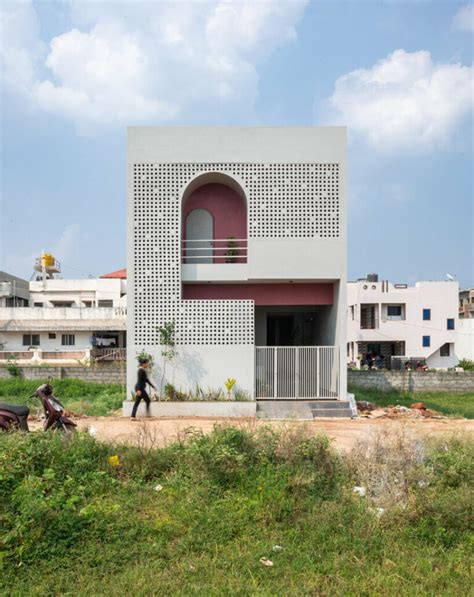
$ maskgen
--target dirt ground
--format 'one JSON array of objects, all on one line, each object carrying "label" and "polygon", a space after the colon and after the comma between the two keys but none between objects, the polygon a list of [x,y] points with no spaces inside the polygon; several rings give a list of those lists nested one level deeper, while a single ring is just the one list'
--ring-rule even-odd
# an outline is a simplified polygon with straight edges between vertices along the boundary
[{"label": "dirt ground", "polygon": [[76,420],[80,429],[88,429],[98,440],[123,443],[134,445],[163,446],[183,436],[186,429],[193,428],[208,434],[216,424],[228,424],[251,429],[261,426],[269,425],[276,429],[288,426],[302,425],[315,434],[323,433],[333,439],[335,447],[342,451],[348,451],[353,448],[357,441],[367,439],[373,434],[380,431],[387,432],[400,426],[418,435],[436,435],[457,432],[470,433],[474,432],[474,420],[458,419],[424,419],[394,420],[382,418],[378,419],[320,419],[309,421],[271,421],[265,420],[185,417],[181,418],[140,418],[135,421],[122,417],[92,417]]}]

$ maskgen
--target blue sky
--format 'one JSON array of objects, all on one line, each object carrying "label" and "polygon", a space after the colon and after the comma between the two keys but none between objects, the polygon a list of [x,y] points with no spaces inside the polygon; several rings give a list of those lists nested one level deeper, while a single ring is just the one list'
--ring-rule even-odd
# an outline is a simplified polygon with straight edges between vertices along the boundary
[{"label": "blue sky", "polygon": [[242,124],[281,125],[346,124],[349,130],[348,173],[349,279],[374,271],[395,282],[444,278],[447,272],[457,275],[462,286],[474,286],[472,77],[473,19],[472,4],[447,0],[417,2],[255,1],[197,3],[117,2],[2,2],[1,256],[0,268],[21,276],[30,276],[33,259],[44,249],[51,250],[63,264],[65,278],[104,273],[125,266],[125,128],[127,124]]}]

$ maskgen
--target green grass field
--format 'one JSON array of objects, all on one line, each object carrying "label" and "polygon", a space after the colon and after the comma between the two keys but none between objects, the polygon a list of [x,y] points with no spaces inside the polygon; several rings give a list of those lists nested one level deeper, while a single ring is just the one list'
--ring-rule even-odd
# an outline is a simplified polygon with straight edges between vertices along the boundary
[{"label": "green grass field", "polygon": [[[54,394],[59,398],[66,408],[79,415],[84,414],[91,416],[105,416],[121,408],[125,395],[123,388],[119,385],[113,384],[102,384],[87,382],[75,379],[62,379],[53,381]],[[27,404],[32,411],[43,411],[39,398],[27,399],[42,382],[46,384],[47,380],[24,380],[20,378],[0,379],[0,402],[19,404]]]},{"label": "green grass field", "polygon": [[[184,595],[467,595],[472,588],[473,536],[473,444],[471,439],[453,438],[422,446],[419,440],[412,444],[407,438],[383,436],[383,440],[351,457],[334,454],[326,437],[310,438],[299,428],[278,433],[264,428],[255,433],[222,426],[206,437],[189,430],[187,440],[165,448],[148,450],[102,444],[84,433],[68,439],[42,432],[0,435],[0,594],[37,596],[52,595]],[[361,497],[352,491],[355,484],[367,487],[367,496]],[[269,559],[274,566],[263,565],[261,558]]]},{"label": "green grass field", "polygon": [[371,390],[355,387],[350,387],[349,391],[355,394],[356,400],[365,400],[383,407],[390,405],[401,405],[409,407],[414,402],[424,402],[427,407],[444,414],[471,419],[474,419],[474,393],[459,394],[442,392],[443,393],[418,393],[414,394],[404,393],[394,391],[390,392],[383,392],[376,390]]}]

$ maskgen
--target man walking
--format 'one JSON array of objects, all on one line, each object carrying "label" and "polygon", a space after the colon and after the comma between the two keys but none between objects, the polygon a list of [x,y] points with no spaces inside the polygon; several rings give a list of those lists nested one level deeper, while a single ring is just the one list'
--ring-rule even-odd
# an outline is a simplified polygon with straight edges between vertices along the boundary
[{"label": "man walking", "polygon": [[147,373],[147,369],[149,365],[149,361],[145,358],[141,358],[139,361],[139,366],[138,371],[137,382],[135,386],[135,390],[136,396],[134,405],[132,410],[131,419],[136,421],[136,413],[139,405],[142,399],[145,401],[146,405],[147,414],[149,417],[150,411],[150,398],[146,390],[147,384],[156,390],[156,388],[149,378]]}]

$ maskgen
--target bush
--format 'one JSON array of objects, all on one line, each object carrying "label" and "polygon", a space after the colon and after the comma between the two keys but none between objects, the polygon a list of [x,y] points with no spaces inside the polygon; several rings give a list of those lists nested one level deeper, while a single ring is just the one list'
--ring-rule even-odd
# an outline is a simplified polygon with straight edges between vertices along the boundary
[{"label": "bush", "polygon": [[472,360],[467,359],[463,359],[461,360],[460,360],[457,366],[463,368],[465,372],[466,371],[474,371],[474,361]]},{"label": "bush", "polygon": [[[158,585],[160,594],[292,594],[469,594],[470,522],[468,516],[472,506],[473,442],[468,438],[457,437],[421,443],[404,432],[373,439],[348,458],[335,454],[327,436],[313,436],[302,427],[248,429],[219,425],[208,436],[189,428],[175,444],[162,448],[145,448],[158,441],[144,425],[133,446],[102,444],[83,432],[69,438],[47,432],[0,434],[0,559],[3,565],[0,581],[0,593],[24,595],[67,594],[73,577],[75,592],[80,595],[127,594],[156,594]],[[367,488],[366,498],[356,495],[352,488],[363,483]],[[261,565],[262,556],[273,561],[272,568]],[[403,575],[391,571],[398,564],[403,565]],[[385,511],[382,516],[374,515],[381,503]]]}]

